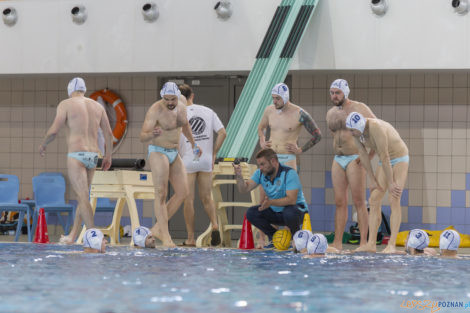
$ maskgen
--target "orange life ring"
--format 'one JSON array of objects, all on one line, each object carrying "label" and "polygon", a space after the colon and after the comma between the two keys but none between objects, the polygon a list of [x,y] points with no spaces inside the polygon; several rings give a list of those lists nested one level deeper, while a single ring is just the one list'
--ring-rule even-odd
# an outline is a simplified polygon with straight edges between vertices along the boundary
[{"label": "orange life ring", "polygon": [[115,111],[116,115],[116,123],[113,130],[113,145],[116,146],[122,139],[126,131],[128,122],[127,117],[127,112],[123,102],[118,95],[108,89],[103,89],[94,92],[90,96],[93,100],[97,101],[100,96],[105,102],[106,102],[110,105],[112,105]]}]

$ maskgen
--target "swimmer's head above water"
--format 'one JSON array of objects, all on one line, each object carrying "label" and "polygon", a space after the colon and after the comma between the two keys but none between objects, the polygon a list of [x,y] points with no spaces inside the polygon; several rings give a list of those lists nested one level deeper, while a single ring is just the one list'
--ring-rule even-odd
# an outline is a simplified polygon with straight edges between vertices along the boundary
[{"label": "swimmer's head above water", "polygon": [[74,92],[78,92],[82,94],[85,94],[86,92],[86,87],[85,83],[83,79],[79,77],[75,77],[69,82],[67,90],[68,92],[69,97],[71,97]]},{"label": "swimmer's head above water", "polygon": [[172,110],[177,106],[179,97],[181,96],[181,93],[177,85],[173,82],[168,82],[163,85],[163,86],[160,92],[160,94],[164,102],[164,103],[169,110]]},{"label": "swimmer's head above water", "polygon": [[134,230],[133,235],[134,246],[136,246],[144,248],[155,248],[156,244],[155,238],[154,237],[151,232],[148,228],[143,226],[139,226]]},{"label": "swimmer's head above water", "polygon": [[424,253],[424,249],[429,245],[429,238],[428,234],[424,231],[419,229],[414,229],[410,231],[405,243],[405,251],[410,254],[419,254]]},{"label": "swimmer's head above water", "polygon": [[107,241],[104,237],[103,233],[100,230],[92,228],[93,229],[88,229],[85,233],[83,240],[83,242],[84,252],[91,253],[105,253],[106,251],[106,245]]},{"label": "swimmer's head above water", "polygon": [[314,233],[316,234],[311,235],[307,243],[307,250],[308,254],[313,255],[324,255],[326,252],[328,247],[328,243],[326,238],[323,234],[319,233]]},{"label": "swimmer's head above water", "polygon": [[457,252],[460,242],[460,237],[459,233],[454,230],[445,230],[440,236],[440,243],[439,245],[441,253],[442,256],[453,257],[457,257]]},{"label": "swimmer's head above water", "polygon": [[337,106],[342,106],[348,97],[350,92],[349,86],[347,81],[343,79],[337,79],[331,84],[330,89],[330,97],[333,104]]},{"label": "swimmer's head above water", "polygon": [[272,95],[273,103],[276,109],[278,110],[282,110],[289,100],[289,89],[287,85],[283,83],[279,83],[274,86],[271,93]]}]

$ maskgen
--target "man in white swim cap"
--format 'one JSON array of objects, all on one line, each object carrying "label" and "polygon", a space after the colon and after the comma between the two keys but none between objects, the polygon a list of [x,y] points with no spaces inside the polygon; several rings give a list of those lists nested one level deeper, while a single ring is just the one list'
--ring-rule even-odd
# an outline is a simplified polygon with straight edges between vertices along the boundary
[{"label": "man in white swim cap", "polygon": [[[258,127],[258,133],[261,149],[270,148],[277,152],[280,163],[291,167],[297,170],[297,157],[311,148],[321,140],[321,131],[309,113],[304,110],[300,107],[290,102],[289,89],[287,85],[283,83],[279,83],[273,87],[271,94],[273,103],[266,108]],[[312,137],[301,147],[297,146],[299,135],[303,126]],[[268,137],[266,134],[269,128],[270,133]]]},{"label": "man in white swim cap", "polygon": [[156,246],[156,241],[150,230],[146,227],[142,226],[139,226],[134,230],[133,235],[133,239],[134,245],[143,248],[155,248]]},{"label": "man in white swim cap", "polygon": [[[402,192],[406,182],[409,163],[409,154],[407,146],[393,126],[387,122],[374,118],[366,118],[358,112],[351,112],[345,119],[346,126],[350,131],[351,135],[355,138],[354,142],[359,152],[361,164],[366,170],[370,179],[370,193],[369,234],[377,234],[381,221],[381,204],[387,190],[388,190],[391,209],[390,225],[391,231],[391,235],[386,248],[381,252],[386,253],[398,253],[395,245],[401,222],[401,207],[400,203]],[[366,148],[375,153],[379,156],[379,164],[374,175],[369,155]],[[376,238],[370,235],[367,245],[361,249],[361,251],[376,252]]]},{"label": "man in white swim cap", "polygon": [[98,131],[101,127],[105,140],[105,155],[102,164],[103,170],[108,170],[111,165],[112,141],[112,132],[107,115],[104,108],[97,102],[92,99],[85,97],[86,88],[84,80],[79,77],[75,77],[69,83],[67,89],[69,98],[60,102],[57,107],[56,116],[45,137],[42,143],[39,147],[39,151],[41,156],[45,155],[47,145],[54,140],[62,127],[66,126],[68,130],[66,133],[68,148],[68,153],[67,164],[69,180],[78,200],[77,212],[72,229],[68,236],[61,236],[60,243],[72,244],[76,240],[82,225],[82,220],[88,229],[94,228],[94,223],[93,214],[89,199],[89,195],[90,185],[94,174],[98,159],[98,155],[100,151],[98,145]]},{"label": "man in white swim cap", "polygon": [[[181,94],[177,85],[172,82],[167,82],[163,86],[160,92],[162,99],[152,104],[146,114],[140,135],[140,141],[143,143],[148,143],[148,158],[152,174],[153,182],[155,189],[155,198],[154,205],[157,222],[151,230],[153,235],[161,240],[164,246],[169,247],[175,247],[169,232],[168,225],[168,221],[176,212],[189,193],[187,183],[187,177],[184,165],[178,153],[178,149],[181,131],[190,143],[194,150],[196,146],[192,133],[191,128],[187,119],[186,100]],[[168,192],[168,182],[169,180],[175,192],[168,202],[166,200]],[[202,149],[199,149],[199,157],[202,153]]]},{"label": "man in white swim cap", "polygon": [[105,253],[106,251],[106,247],[107,241],[104,237],[103,233],[98,229],[92,228],[93,229],[88,229],[85,233],[83,239],[83,244],[84,252],[89,253]]},{"label": "man in white swim cap", "polygon": [[458,248],[460,244],[460,237],[459,233],[454,230],[446,230],[441,233],[440,238],[440,244],[439,244],[441,255],[442,257],[451,258],[458,258],[457,251],[458,253]]},{"label": "man in white swim cap", "polygon": [[429,255],[434,256],[438,254],[433,248],[428,248],[429,242],[429,238],[428,234],[424,231],[420,229],[412,229],[409,233],[407,238],[405,242],[405,250],[408,254],[413,255]]},{"label": "man in white swim cap", "polygon": [[349,99],[349,95],[350,89],[347,81],[343,79],[337,79],[330,85],[330,99],[333,106],[327,113],[326,119],[328,128],[333,132],[333,148],[335,155],[331,171],[332,181],[336,206],[335,219],[335,238],[331,246],[339,250],[342,250],[342,239],[348,216],[348,187],[350,188],[354,206],[357,212],[357,216],[360,232],[360,246],[357,250],[362,250],[367,241],[368,225],[368,216],[366,206],[366,198],[365,188],[366,180],[364,168],[361,167],[358,156],[358,149],[355,145],[354,140],[350,132],[345,126],[344,120],[349,113],[354,111],[359,112],[366,117],[375,118],[375,116],[367,105],[363,103],[355,101]]}]

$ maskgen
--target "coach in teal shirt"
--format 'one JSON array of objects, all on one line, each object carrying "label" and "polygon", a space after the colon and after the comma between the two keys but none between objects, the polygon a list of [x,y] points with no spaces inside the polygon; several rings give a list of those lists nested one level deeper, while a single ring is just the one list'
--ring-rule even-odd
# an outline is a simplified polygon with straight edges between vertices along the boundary
[{"label": "coach in teal shirt", "polygon": [[[261,199],[261,204],[256,206],[250,207],[247,212],[247,219],[256,227],[265,233],[271,242],[276,229],[271,225],[288,226],[292,234],[300,229],[304,214],[308,208],[303,194],[299,176],[295,170],[279,163],[276,153],[271,149],[264,149],[257,152],[256,159],[258,168],[249,180],[243,180],[240,166],[234,164],[234,168],[237,181],[238,190],[241,192],[248,192],[261,185],[264,190],[266,195],[264,199]],[[266,247],[271,248],[272,244]]]}]

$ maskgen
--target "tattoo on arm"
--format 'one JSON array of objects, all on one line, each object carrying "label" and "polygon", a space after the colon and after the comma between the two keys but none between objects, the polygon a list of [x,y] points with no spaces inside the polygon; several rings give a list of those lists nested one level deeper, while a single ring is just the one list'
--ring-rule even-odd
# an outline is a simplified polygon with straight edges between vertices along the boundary
[{"label": "tattoo on arm", "polygon": [[302,148],[302,152],[305,152],[316,144],[321,140],[321,132],[320,130],[313,119],[308,113],[301,109],[300,113],[299,122],[303,124],[306,130],[312,135],[312,139],[307,142]]}]

